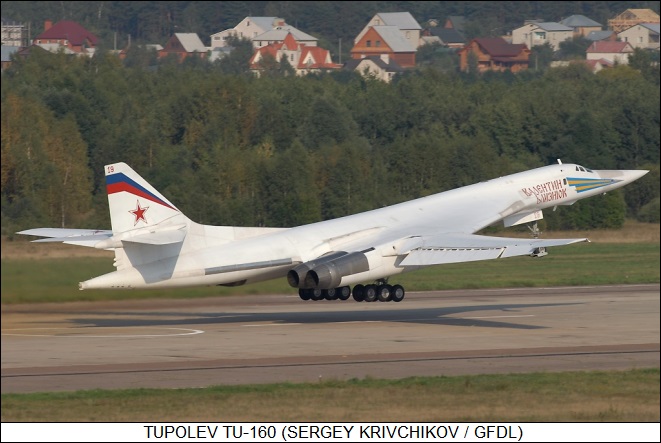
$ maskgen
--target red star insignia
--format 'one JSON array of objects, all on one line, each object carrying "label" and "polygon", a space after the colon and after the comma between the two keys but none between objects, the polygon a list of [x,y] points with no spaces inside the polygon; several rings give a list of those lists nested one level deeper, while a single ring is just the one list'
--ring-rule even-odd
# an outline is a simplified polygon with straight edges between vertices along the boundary
[{"label": "red star insignia", "polygon": [[135,217],[134,227],[136,224],[137,226],[138,221],[142,220],[143,222],[147,223],[146,217],[145,216],[145,212],[150,208],[148,207],[141,207],[139,201],[137,201],[136,204],[136,208],[137,209],[128,211],[128,212],[132,213]]}]

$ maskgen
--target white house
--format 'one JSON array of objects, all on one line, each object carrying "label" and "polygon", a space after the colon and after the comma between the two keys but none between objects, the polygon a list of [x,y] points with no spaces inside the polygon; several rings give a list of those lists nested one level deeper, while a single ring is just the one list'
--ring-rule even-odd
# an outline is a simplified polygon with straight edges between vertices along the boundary
[{"label": "white house", "polygon": [[272,29],[277,26],[281,26],[285,25],[285,19],[274,17],[246,17],[237,25],[233,28],[222,31],[211,35],[211,48],[224,47],[228,46],[227,39],[229,36],[243,38],[252,39],[265,32]]},{"label": "white house", "polygon": [[386,54],[382,54],[380,55],[374,55],[359,59],[351,59],[345,64],[344,69],[356,71],[364,77],[376,79],[389,83],[396,74],[406,71],[398,63]]},{"label": "white house", "polygon": [[627,42],[599,41],[594,41],[586,51],[586,60],[597,60],[604,59],[614,63],[624,64],[628,64],[629,59],[629,55],[633,53],[634,51],[633,47]]},{"label": "white house", "polygon": [[653,49],[659,50],[660,46],[659,36],[660,24],[658,23],[641,23],[630,27],[627,29],[617,34],[618,41],[627,42],[634,48]]},{"label": "white house", "polygon": [[229,37],[234,37],[250,39],[253,43],[253,48],[259,48],[271,44],[283,42],[288,33],[291,33],[298,42],[310,46],[317,46],[318,39],[297,29],[291,25],[287,25],[284,19],[276,17],[246,17],[235,27],[211,35],[211,49],[229,46],[227,41]]},{"label": "white house", "polygon": [[535,46],[542,45],[549,43],[555,52],[559,49],[560,42],[573,39],[574,28],[557,23],[551,22],[529,22],[523,26],[512,31],[512,44],[525,44],[530,50]]},{"label": "white house", "polygon": [[356,45],[370,28],[376,26],[393,26],[397,27],[405,40],[416,50],[424,42],[420,39],[422,28],[409,12],[395,12],[393,13],[377,13],[368,23],[357,36],[354,40],[354,45]]},{"label": "white house", "polygon": [[288,34],[291,34],[298,43],[308,46],[317,46],[318,42],[318,39],[308,34],[303,32],[292,26],[284,24],[276,26],[272,29],[268,30],[261,34],[252,38],[253,46],[254,48],[258,48],[277,43],[283,43]]}]

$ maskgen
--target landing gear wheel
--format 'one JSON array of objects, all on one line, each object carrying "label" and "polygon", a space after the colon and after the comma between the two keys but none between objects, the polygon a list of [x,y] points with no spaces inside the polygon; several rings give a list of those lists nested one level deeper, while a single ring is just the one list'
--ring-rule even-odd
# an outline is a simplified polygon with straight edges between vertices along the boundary
[{"label": "landing gear wheel", "polygon": [[309,289],[310,293],[310,299],[314,301],[318,301],[323,299],[324,297],[323,291],[320,289]]},{"label": "landing gear wheel", "polygon": [[338,289],[336,288],[330,288],[332,289],[322,290],[323,298],[327,300],[336,300],[338,297]]},{"label": "landing gear wheel", "polygon": [[345,286],[337,289],[338,294],[338,298],[343,301],[344,301],[350,298],[351,294],[351,289],[349,286]]},{"label": "landing gear wheel", "polygon": [[405,295],[405,291],[403,287],[400,285],[395,285],[392,287],[391,296],[391,300],[395,302],[400,302],[404,299]]},{"label": "landing gear wheel", "polygon": [[299,289],[299,297],[303,300],[305,301],[310,300],[311,296],[310,291],[309,289]]},{"label": "landing gear wheel", "polygon": [[377,298],[377,286],[372,284],[370,285],[365,286],[364,291],[364,300],[367,302],[374,302]]},{"label": "landing gear wheel", "polygon": [[360,302],[364,301],[364,286],[359,284],[355,286],[354,287],[352,293],[353,297],[355,301]]},{"label": "landing gear wheel", "polygon": [[392,286],[388,285],[381,285],[377,287],[377,296],[379,301],[382,302],[386,302],[391,300],[392,288],[393,290]]}]

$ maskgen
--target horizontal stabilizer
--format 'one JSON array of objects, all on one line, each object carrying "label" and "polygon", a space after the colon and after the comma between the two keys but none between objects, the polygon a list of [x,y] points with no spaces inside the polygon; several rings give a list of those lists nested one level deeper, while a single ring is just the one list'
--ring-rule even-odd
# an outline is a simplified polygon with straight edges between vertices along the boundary
[{"label": "horizontal stabilizer", "polygon": [[417,240],[422,244],[416,248],[411,250],[405,259],[401,262],[401,266],[422,266],[453,263],[475,261],[526,255],[533,255],[542,248],[589,241],[587,238],[571,239],[526,239],[482,236],[478,235],[448,235],[429,238],[422,237]]},{"label": "horizontal stabilizer", "polygon": [[32,241],[35,242],[58,242],[75,245],[90,247],[95,247],[96,243],[106,240],[112,236],[112,231],[108,230],[75,229],[57,228],[37,228],[18,232],[18,234],[44,237],[48,237]]}]

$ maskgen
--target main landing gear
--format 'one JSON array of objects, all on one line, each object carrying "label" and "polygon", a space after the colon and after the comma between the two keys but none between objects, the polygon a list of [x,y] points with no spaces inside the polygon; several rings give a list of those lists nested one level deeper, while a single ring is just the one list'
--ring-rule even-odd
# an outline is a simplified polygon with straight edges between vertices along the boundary
[{"label": "main landing gear", "polygon": [[352,291],[349,286],[329,289],[299,289],[299,295],[302,300],[311,300],[315,301],[324,300],[347,300],[352,296],[355,301],[360,302],[372,302],[376,301],[385,302],[391,301],[400,302],[405,298],[405,290],[403,286],[399,285],[390,285],[384,280],[380,280],[373,284],[363,285],[359,284],[354,286]]},{"label": "main landing gear", "polygon": [[[539,239],[541,232],[538,227],[537,221],[535,221],[526,227],[530,230],[533,238],[535,239]],[[531,254],[532,257],[542,257],[548,255],[545,247],[539,247],[535,248]]]}]

